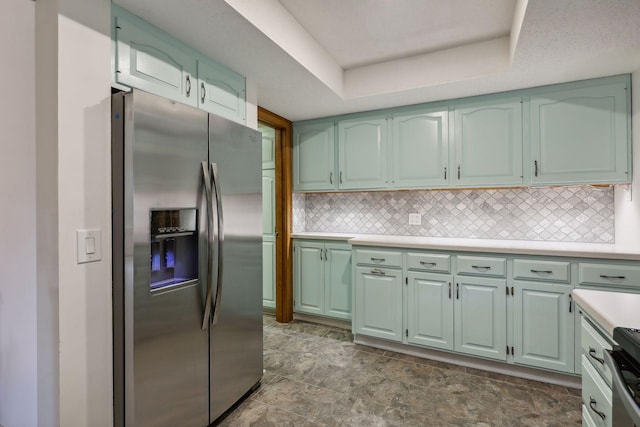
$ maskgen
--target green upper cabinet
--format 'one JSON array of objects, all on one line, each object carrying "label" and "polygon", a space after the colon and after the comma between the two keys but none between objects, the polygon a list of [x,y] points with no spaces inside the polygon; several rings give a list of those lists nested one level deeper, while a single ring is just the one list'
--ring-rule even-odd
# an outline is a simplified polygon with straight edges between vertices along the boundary
[{"label": "green upper cabinet", "polygon": [[628,77],[616,78],[608,84],[565,90],[558,90],[530,97],[531,169],[532,183],[542,185],[558,184],[631,182],[630,159],[630,147],[628,129],[629,110]]},{"label": "green upper cabinet", "polygon": [[453,175],[452,184],[457,187],[502,186],[523,186],[522,161],[522,107],[521,98],[511,99],[455,106],[453,110],[454,114],[454,148],[455,154],[452,171]]},{"label": "green upper cabinet", "polygon": [[258,129],[262,135],[262,169],[275,169],[275,129],[267,125],[259,124]]},{"label": "green upper cabinet", "polygon": [[195,57],[176,41],[142,20],[122,11],[115,16],[115,43],[116,47],[115,76],[116,82],[124,85],[141,89],[156,94],[193,106],[198,106],[197,93],[197,62]]},{"label": "green upper cabinet", "polygon": [[394,115],[392,122],[392,156],[393,161],[391,185],[395,188],[440,187],[447,186],[449,174],[448,133],[448,111],[437,111],[435,112],[417,112]]},{"label": "green upper cabinet", "polygon": [[198,68],[198,104],[201,109],[241,123],[246,123],[246,101],[245,78],[223,66],[212,61],[199,57],[197,66]]},{"label": "green upper cabinet", "polygon": [[387,161],[388,155],[387,148],[388,132],[387,127],[388,119],[384,116],[376,116],[367,118],[344,120],[338,122],[338,155],[339,163],[338,188],[343,190],[366,189],[381,189],[388,186],[387,169]]},{"label": "green upper cabinet", "polygon": [[195,50],[177,40],[165,32],[116,5],[112,5],[112,65],[114,69],[113,79],[115,84],[139,89],[199,108],[241,123],[246,123],[246,94],[244,77],[202,55]]},{"label": "green upper cabinet", "polygon": [[335,126],[333,122],[322,122],[294,127],[293,136],[293,191],[323,191],[336,189],[338,178],[335,173]]}]

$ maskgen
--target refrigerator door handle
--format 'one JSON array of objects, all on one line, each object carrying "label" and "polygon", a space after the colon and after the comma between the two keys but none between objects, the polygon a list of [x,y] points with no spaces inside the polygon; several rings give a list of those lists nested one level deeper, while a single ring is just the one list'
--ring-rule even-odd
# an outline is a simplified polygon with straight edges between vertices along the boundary
[{"label": "refrigerator door handle", "polygon": [[202,162],[203,179],[207,202],[207,214],[208,234],[207,241],[208,249],[207,282],[206,295],[204,304],[202,326],[202,331],[207,329],[211,312],[212,296],[212,277],[213,255],[213,232],[214,228],[213,217],[212,194],[211,179],[207,162]]},{"label": "refrigerator door handle", "polygon": [[217,163],[211,163],[211,173],[213,185],[213,191],[215,192],[217,216],[218,254],[217,260],[218,262],[215,300],[212,309],[213,313],[211,322],[214,327],[217,324],[219,315],[219,306],[221,302],[221,295],[223,271],[223,255],[224,233],[223,211],[221,198],[221,194],[219,186],[219,179]]}]

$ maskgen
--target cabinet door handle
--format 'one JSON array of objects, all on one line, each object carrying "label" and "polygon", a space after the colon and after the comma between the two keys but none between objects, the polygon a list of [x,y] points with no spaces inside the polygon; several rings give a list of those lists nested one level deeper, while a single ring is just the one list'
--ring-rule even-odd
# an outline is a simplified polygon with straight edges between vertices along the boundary
[{"label": "cabinet door handle", "polygon": [[333,173],[331,170],[329,177],[330,184],[333,184]]},{"label": "cabinet door handle", "polygon": [[459,299],[459,283],[457,283],[456,286],[456,299],[460,300]]},{"label": "cabinet door handle", "polygon": [[444,180],[448,179],[447,178],[447,167],[444,167]]},{"label": "cabinet door handle", "polygon": [[339,183],[341,184],[343,183],[342,172],[341,170],[339,173]]},{"label": "cabinet door handle", "polygon": [[538,162],[536,159],[534,162],[534,176],[537,177],[538,175]]},{"label": "cabinet door handle", "polygon": [[420,264],[426,267],[430,267],[431,268],[436,266],[436,263],[434,262],[430,262],[420,261]]},{"label": "cabinet door handle", "polygon": [[595,406],[597,403],[597,402],[594,398],[590,397],[589,408],[595,413],[603,420],[605,420],[606,416],[605,413],[602,412],[596,409]]},{"label": "cabinet door handle", "polygon": [[206,90],[204,82],[201,82],[201,104],[204,104],[206,96]]},{"label": "cabinet door handle", "polygon": [[626,277],[622,275],[606,275],[602,274],[598,277],[606,279],[625,279]]},{"label": "cabinet door handle", "polygon": [[386,272],[383,270],[377,269],[373,269],[372,271],[371,269],[371,274],[382,276],[386,275]]},{"label": "cabinet door handle", "polygon": [[489,266],[484,266],[472,265],[473,270],[474,269],[483,270],[489,270],[492,268]]},{"label": "cabinet door handle", "polygon": [[458,165],[457,170],[457,176],[458,180],[460,180],[461,174],[461,169],[460,165]]},{"label": "cabinet door handle", "polygon": [[554,272],[550,270],[540,270],[532,269],[530,270],[532,273],[547,274],[551,274]]},{"label": "cabinet door handle", "polygon": [[321,249],[320,252],[320,261],[324,260],[323,259],[323,249]]},{"label": "cabinet door handle", "polygon": [[328,261],[328,249],[326,249],[324,250],[325,254],[325,261]]},{"label": "cabinet door handle", "polygon": [[188,97],[190,96],[191,86],[191,82],[190,75],[187,75],[186,78],[186,82],[187,86],[186,91],[186,96]]},{"label": "cabinet door handle", "polygon": [[450,300],[452,297],[451,281],[450,283],[449,281],[448,286],[448,296]]},{"label": "cabinet door handle", "polygon": [[384,258],[378,258],[370,257],[371,261],[378,262],[384,262],[387,260]]},{"label": "cabinet door handle", "polygon": [[573,296],[569,295],[569,313],[572,313],[572,297]]},{"label": "cabinet door handle", "polygon": [[605,362],[604,359],[596,356],[596,351],[593,347],[589,347],[588,354],[591,358],[595,360],[601,364],[604,365]]}]

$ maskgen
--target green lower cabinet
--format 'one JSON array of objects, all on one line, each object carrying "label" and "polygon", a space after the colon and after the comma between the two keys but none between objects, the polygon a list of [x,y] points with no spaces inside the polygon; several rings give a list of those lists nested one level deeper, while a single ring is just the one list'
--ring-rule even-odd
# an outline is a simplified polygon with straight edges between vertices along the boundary
[{"label": "green lower cabinet", "polygon": [[455,341],[454,350],[463,353],[499,360],[506,361],[506,335],[506,280],[497,279],[455,276],[454,325],[454,333]]},{"label": "green lower cabinet", "polygon": [[402,342],[402,326],[403,322],[402,315],[402,271],[398,269],[358,266],[355,269],[355,280],[354,333],[361,334],[398,342]]},{"label": "green lower cabinet", "polygon": [[347,320],[351,320],[351,279],[352,275],[351,260],[351,246],[345,243],[295,240],[294,245],[294,312],[324,316]]},{"label": "green lower cabinet", "polygon": [[263,236],[263,288],[262,292],[263,296],[263,306],[269,308],[275,308],[275,282],[275,240],[274,236]]},{"label": "green lower cabinet", "polygon": [[572,286],[556,284],[514,281],[514,362],[516,363],[570,373],[574,373],[574,308],[570,298]]},{"label": "green lower cabinet", "polygon": [[429,273],[409,272],[407,276],[407,339],[409,343],[447,350],[453,350],[454,322],[452,275],[433,274]]}]

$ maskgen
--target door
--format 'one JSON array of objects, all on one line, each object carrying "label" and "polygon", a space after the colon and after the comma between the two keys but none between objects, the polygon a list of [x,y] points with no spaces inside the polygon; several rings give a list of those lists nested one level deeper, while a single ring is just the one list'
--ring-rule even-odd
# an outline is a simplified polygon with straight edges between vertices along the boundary
[{"label": "door", "polygon": [[331,190],[337,188],[338,178],[335,174],[335,127],[333,122],[326,122],[297,126],[293,132],[293,191]]},{"label": "door", "polygon": [[492,104],[486,102],[481,104],[456,107],[454,111],[455,129],[455,161],[453,173],[454,185],[458,187],[467,186],[514,186],[523,184],[522,167],[522,109],[521,98]]},{"label": "door", "polygon": [[623,82],[608,85],[557,92],[531,97],[531,117],[532,181],[535,184],[626,182],[630,180],[628,161],[627,87]]},{"label": "door", "polygon": [[374,117],[365,119],[344,120],[339,122],[338,127],[339,140],[338,147],[339,168],[338,185],[340,189],[367,189],[384,188],[387,184],[387,138],[387,119]]},{"label": "door", "polygon": [[442,187],[447,185],[450,173],[447,169],[449,160],[448,149],[448,111],[434,112],[415,113],[393,116],[393,148],[392,153],[393,163],[392,184],[395,188],[430,187]]},{"label": "door", "polygon": [[455,276],[456,283],[454,309],[455,317],[455,350],[463,353],[506,361],[506,280]]},{"label": "door", "polygon": [[320,315],[324,314],[325,297],[324,292],[325,258],[324,243],[313,241],[295,241],[294,246],[294,311],[299,312]]},{"label": "door", "polygon": [[219,244],[215,259],[220,260],[221,275],[214,293],[215,308],[210,329],[210,382],[211,386],[210,421],[214,420],[254,386],[262,377],[262,280],[263,276],[262,237],[262,153],[260,133],[221,117],[209,114],[209,160],[218,170],[213,174],[214,188],[220,196],[221,227],[217,236]]},{"label": "door", "polygon": [[356,266],[355,275],[355,333],[400,342],[402,341],[402,275],[400,270],[371,267]]},{"label": "door", "polygon": [[[269,308],[275,308],[275,254],[275,246],[276,242],[275,231],[275,169],[262,170],[262,190],[263,224],[262,228],[263,232],[263,280],[262,282],[263,306]],[[264,164],[264,154],[263,156],[263,166]]]},{"label": "door", "polygon": [[246,122],[246,101],[245,78],[223,66],[200,57],[197,62],[198,72],[198,85],[197,90],[199,107],[204,110],[243,124]]},{"label": "door", "polygon": [[572,373],[574,372],[574,308],[570,298],[572,287],[568,285],[514,281],[514,362],[549,369]]},{"label": "door", "polygon": [[452,276],[426,273],[409,272],[407,288],[408,324],[408,342],[414,344],[449,350],[453,350],[453,313],[453,299]]},{"label": "door", "polygon": [[[114,156],[114,236],[125,236],[120,245],[114,243],[114,266],[124,260],[121,271],[114,268],[114,320],[116,324],[124,320],[123,328],[114,328],[114,400],[116,425],[151,427],[176,425],[200,427],[208,423],[208,329],[202,330],[203,310],[202,296],[207,280],[207,245],[206,207],[203,201],[201,162],[207,160],[207,115],[193,108],[140,91],[135,90],[127,94],[114,96],[113,144],[120,154]],[[125,186],[115,184],[123,175]],[[118,354],[124,354],[124,360],[118,359]],[[124,139],[119,138],[124,127]]]},{"label": "door", "polygon": [[332,317],[344,319],[351,319],[352,303],[352,264],[351,260],[352,254],[351,246],[347,244],[335,243],[325,243],[325,253],[326,257],[325,264],[325,314]]}]

